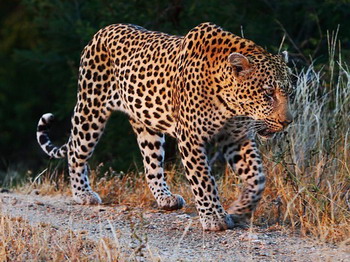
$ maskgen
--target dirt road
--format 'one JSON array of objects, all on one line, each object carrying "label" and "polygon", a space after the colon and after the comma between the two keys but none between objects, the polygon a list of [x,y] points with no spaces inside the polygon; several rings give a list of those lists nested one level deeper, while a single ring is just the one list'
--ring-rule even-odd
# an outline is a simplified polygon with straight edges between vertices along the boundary
[{"label": "dirt road", "polygon": [[[197,216],[190,215],[180,211],[170,213],[157,210],[146,210],[124,206],[81,206],[72,203],[70,199],[62,197],[54,197],[35,195],[24,195],[12,193],[1,193],[0,198],[0,212],[13,217],[21,217],[31,224],[45,223],[62,230],[71,229],[75,231],[84,231],[90,239],[97,240],[102,237],[116,238],[122,251],[127,253],[137,249],[137,252],[141,252],[140,260],[163,261],[314,261],[350,261],[350,246],[337,247],[332,245],[321,244],[312,240],[289,235],[276,228],[263,229],[255,226],[249,229],[237,229],[220,232],[202,232]],[[112,232],[116,232],[116,236]]]}]

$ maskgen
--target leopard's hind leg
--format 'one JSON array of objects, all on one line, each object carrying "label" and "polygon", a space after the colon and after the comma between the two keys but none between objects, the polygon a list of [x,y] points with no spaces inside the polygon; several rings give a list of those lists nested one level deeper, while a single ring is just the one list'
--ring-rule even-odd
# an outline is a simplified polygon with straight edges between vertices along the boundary
[{"label": "leopard's hind leg", "polygon": [[74,114],[72,118],[72,129],[70,138],[68,144],[67,153],[72,190],[74,199],[79,203],[84,204],[96,204],[101,202],[100,197],[90,188],[88,177],[88,170],[87,161],[91,156],[97,143],[103,132],[107,121],[112,111],[120,110],[121,102],[114,70],[113,63],[106,47],[100,35],[102,31],[96,34],[92,40],[85,48],[82,54],[79,71],[78,96],[78,101],[75,107]]},{"label": "leopard's hind leg", "polygon": [[[88,110],[88,106],[86,105],[82,106],[82,103],[78,103],[75,109],[74,115],[72,118],[72,127],[71,136],[68,145],[68,149],[67,153],[69,170],[72,191],[74,200],[78,203],[83,204],[97,204],[101,203],[101,200],[97,193],[93,192],[89,184],[87,160],[91,157],[95,147],[104,130],[106,122],[109,116],[109,113],[102,111],[94,113],[99,115],[99,117],[93,116],[92,110]],[[89,111],[91,114],[85,114]],[[83,110],[79,110],[79,108],[83,108]]]}]

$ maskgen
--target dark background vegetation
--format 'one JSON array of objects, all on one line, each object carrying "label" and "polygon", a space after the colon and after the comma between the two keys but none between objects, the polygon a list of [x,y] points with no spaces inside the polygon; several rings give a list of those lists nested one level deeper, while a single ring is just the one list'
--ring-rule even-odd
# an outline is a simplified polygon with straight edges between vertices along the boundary
[{"label": "dark background vegetation", "polygon": [[[35,134],[37,122],[43,113],[50,112],[56,114],[56,124],[53,128],[52,139],[57,144],[63,144],[68,138],[70,126],[70,119],[76,98],[76,86],[80,52],[97,30],[107,25],[115,23],[128,23],[137,24],[149,29],[182,35],[201,22],[211,21],[232,32],[250,39],[272,52],[277,52],[284,37],[283,49],[289,51],[293,61],[298,67],[302,67],[314,61],[321,66],[327,58],[327,32],[336,31],[339,25],[339,37],[341,41],[343,60],[349,59],[350,39],[350,0],[249,0],[174,0],[170,1],[152,0],[121,0],[117,1],[97,0],[1,0],[0,7],[0,185],[6,174],[16,171],[32,170],[36,175],[39,169],[47,165],[48,160],[37,144]],[[140,158],[135,138],[124,115],[116,113],[109,121],[105,135],[99,144],[92,160],[93,165],[103,162],[117,170],[127,171],[139,163]]]}]

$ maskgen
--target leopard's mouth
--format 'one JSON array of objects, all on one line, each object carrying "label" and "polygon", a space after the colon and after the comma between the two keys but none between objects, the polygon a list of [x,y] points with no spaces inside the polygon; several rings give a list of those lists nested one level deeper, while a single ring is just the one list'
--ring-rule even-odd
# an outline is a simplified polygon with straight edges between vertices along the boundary
[{"label": "leopard's mouth", "polygon": [[272,130],[268,128],[265,129],[261,130],[260,129],[257,133],[260,137],[268,139],[273,137],[277,132]]}]

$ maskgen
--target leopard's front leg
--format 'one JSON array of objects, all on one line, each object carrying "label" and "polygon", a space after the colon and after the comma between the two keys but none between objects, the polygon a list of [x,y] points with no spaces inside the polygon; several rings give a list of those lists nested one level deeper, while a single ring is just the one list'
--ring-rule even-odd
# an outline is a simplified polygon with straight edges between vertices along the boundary
[{"label": "leopard's front leg", "polygon": [[183,198],[179,195],[171,193],[165,179],[163,164],[164,158],[164,135],[153,131],[148,128],[142,123],[130,118],[129,120],[137,137],[137,139],[143,159],[145,174],[148,185],[156,200],[159,208],[166,210],[175,210],[180,209],[186,204]]},{"label": "leopard's front leg", "polygon": [[182,162],[185,168],[186,176],[190,183],[192,191],[195,197],[196,208],[197,208],[204,231],[205,230],[215,231],[233,228],[234,224],[232,218],[224,210],[219,200],[217,185],[214,178],[211,173],[206,154],[204,143],[200,142],[194,137],[183,134],[178,137],[178,144],[182,159]]},{"label": "leopard's front leg", "polygon": [[247,138],[234,142],[228,140],[223,143],[223,153],[228,163],[234,172],[238,175],[242,182],[243,186],[240,196],[238,198],[231,206],[228,210],[229,213],[234,215],[235,219],[244,220],[250,217],[252,213],[255,209],[262,196],[262,194],[265,188],[265,176],[263,170],[262,163],[258,149],[254,140]]}]

